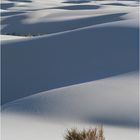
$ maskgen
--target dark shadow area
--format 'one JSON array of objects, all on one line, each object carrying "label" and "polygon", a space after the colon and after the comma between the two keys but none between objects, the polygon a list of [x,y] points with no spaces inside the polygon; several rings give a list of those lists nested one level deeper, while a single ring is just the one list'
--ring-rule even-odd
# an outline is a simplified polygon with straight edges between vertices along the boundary
[{"label": "dark shadow area", "polygon": [[70,1],[65,1],[61,3],[71,3],[75,4],[88,3],[92,1],[90,0],[89,1],[87,0],[83,1],[85,0],[79,1],[75,1],[77,0],[73,1],[75,0],[68,0]]},{"label": "dark shadow area", "polygon": [[102,4],[104,5],[108,5],[121,6],[128,6],[128,5],[120,3],[110,3],[106,4]]},{"label": "dark shadow area", "polygon": [[1,3],[0,5],[1,9],[7,10],[9,8],[14,7],[14,3]]},{"label": "dark shadow area", "polygon": [[52,9],[58,9],[71,10],[90,10],[99,9],[100,7],[101,6],[93,5],[70,5],[72,6],[67,6],[57,7],[49,8]]},{"label": "dark shadow area", "polygon": [[25,41],[9,43],[2,44],[2,85],[2,104],[27,96],[43,91],[66,86],[104,78],[133,71],[138,71],[139,67],[139,28],[123,27],[107,27],[92,28],[56,35]]},{"label": "dark shadow area", "polygon": [[137,4],[125,4],[121,3],[117,2],[119,3],[112,3],[100,4],[103,5],[107,5],[118,6],[122,6],[133,7],[137,7],[138,6],[138,2]]},{"label": "dark shadow area", "polygon": [[104,4],[101,5],[106,5],[119,6],[129,6],[129,5],[121,3],[108,3]]},{"label": "dark shadow area", "polygon": [[10,16],[13,15],[11,16],[21,14],[25,12],[3,12],[2,11],[1,16]]},{"label": "dark shadow area", "polygon": [[7,26],[2,29],[1,32],[3,34],[8,33],[14,34],[12,33],[19,35],[27,35],[29,34],[34,36],[40,34],[48,34],[60,32],[72,30],[85,27],[99,24],[106,23],[123,20],[121,17],[122,16],[126,14],[127,13],[117,13],[119,14],[114,14],[106,15],[95,17],[88,17],[77,19],[66,20],[53,22],[43,22],[32,24],[23,24],[22,21],[27,18],[25,15],[19,15],[11,17],[9,17],[5,20],[2,21],[2,24],[7,24]]}]

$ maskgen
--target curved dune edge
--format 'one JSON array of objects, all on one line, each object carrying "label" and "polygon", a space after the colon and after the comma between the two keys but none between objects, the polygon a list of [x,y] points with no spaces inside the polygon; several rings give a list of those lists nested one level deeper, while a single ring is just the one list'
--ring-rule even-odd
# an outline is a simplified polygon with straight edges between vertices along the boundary
[{"label": "curved dune edge", "polygon": [[3,112],[10,112],[27,115],[31,115],[43,118],[51,118],[55,120],[64,120],[71,121],[71,120],[87,122],[91,123],[98,123],[98,122],[106,124],[114,125],[118,125],[134,127],[138,127],[138,120],[139,122],[138,115],[138,73],[136,72],[134,73],[130,73],[118,76],[81,84],[52,90],[41,93],[20,99],[10,103],[8,103],[2,106]]},{"label": "curved dune edge", "polygon": [[[139,136],[138,129],[134,124],[138,122],[138,72],[133,72],[113,77],[95,81],[62,88],[56,89],[50,91],[39,93],[35,95],[29,96],[7,104],[3,106],[2,119],[2,138],[5,138],[7,140],[24,140],[24,139],[28,140],[32,139],[37,140],[39,139],[44,140],[48,139],[55,140],[62,140],[66,130],[67,129],[75,127],[79,129],[95,127],[99,124],[104,124],[105,138],[108,140],[123,140],[125,139],[130,140],[134,139],[137,140]],[[112,123],[107,123],[103,117],[101,121],[87,121],[86,118],[93,118],[98,114],[98,118],[103,115],[107,119],[112,119]],[[120,125],[113,123],[117,120],[122,120]],[[90,114],[91,117],[87,116]]]}]

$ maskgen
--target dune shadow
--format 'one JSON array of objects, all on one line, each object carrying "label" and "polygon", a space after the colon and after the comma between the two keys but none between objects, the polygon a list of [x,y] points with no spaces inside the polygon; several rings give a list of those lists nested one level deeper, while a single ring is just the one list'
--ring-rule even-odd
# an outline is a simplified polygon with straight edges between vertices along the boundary
[{"label": "dune shadow", "polygon": [[50,8],[53,9],[58,9],[71,10],[90,10],[99,9],[100,7],[101,6],[93,5],[73,5],[69,6],[56,7]]},{"label": "dune shadow", "polygon": [[9,8],[14,7],[14,3],[1,3],[0,6],[2,9],[7,10]]},{"label": "dune shadow", "polygon": [[27,18],[25,15],[19,15],[11,17],[9,17],[1,22],[3,23],[1,24],[7,24],[7,26],[2,29],[1,32],[2,33],[13,33],[19,35],[26,35],[30,34],[33,35],[44,34],[48,34],[60,32],[72,30],[76,29],[90,26],[99,24],[106,23],[123,20],[121,17],[122,16],[126,14],[127,13],[119,13],[115,14],[112,14],[95,17],[88,17],[76,19],[67,20],[47,22],[43,22],[31,24],[23,24],[22,21]]},{"label": "dune shadow", "polygon": [[83,1],[77,0],[68,0],[70,1],[65,1],[61,3],[70,3],[75,4],[88,3],[92,1],[90,0],[81,0]]},{"label": "dune shadow", "polygon": [[19,98],[27,96],[43,91],[75,84],[91,81],[108,77],[129,72],[134,71],[138,71],[139,67],[138,63],[139,57],[139,28],[123,27],[118,27],[104,26],[106,27],[94,28],[89,28],[82,30],[75,31],[67,33],[40,38],[36,38],[32,40],[9,43],[2,44],[2,82],[2,104],[15,100]]},{"label": "dune shadow", "polygon": [[2,11],[1,16],[7,16],[16,15],[24,13],[25,12],[3,12]]},{"label": "dune shadow", "polygon": [[128,6],[132,7],[139,6],[137,5],[126,4],[120,3],[106,3],[101,5],[106,5],[119,6]]},{"label": "dune shadow", "polygon": [[129,6],[127,4],[119,3],[106,3],[101,5],[106,5],[119,6]]}]

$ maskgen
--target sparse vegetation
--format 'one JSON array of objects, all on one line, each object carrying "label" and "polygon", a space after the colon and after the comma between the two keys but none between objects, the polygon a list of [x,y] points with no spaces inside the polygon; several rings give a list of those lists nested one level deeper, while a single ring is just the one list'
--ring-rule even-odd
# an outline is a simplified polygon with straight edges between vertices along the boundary
[{"label": "sparse vegetation", "polygon": [[28,37],[32,37],[44,35],[40,33],[34,34],[29,33],[25,34],[21,34],[14,32],[12,33],[2,33],[2,35],[8,35],[17,36]]},{"label": "sparse vegetation", "polygon": [[65,136],[65,140],[105,140],[104,134],[103,131],[103,127],[102,126],[98,128],[91,128],[87,130],[85,129],[81,130],[81,131],[74,128],[73,128],[69,130],[68,129]]}]

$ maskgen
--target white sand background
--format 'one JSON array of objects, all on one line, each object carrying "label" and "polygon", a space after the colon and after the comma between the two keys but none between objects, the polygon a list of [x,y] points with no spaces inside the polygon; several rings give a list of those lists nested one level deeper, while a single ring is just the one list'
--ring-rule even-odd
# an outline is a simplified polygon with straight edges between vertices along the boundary
[{"label": "white sand background", "polygon": [[63,140],[66,129],[76,127],[80,129],[94,127],[98,124],[103,124],[105,133],[106,140],[139,140],[139,130],[138,126],[139,122],[139,107],[138,54],[138,41],[139,19],[138,17],[139,3],[135,1],[98,1],[94,2],[84,1],[71,1],[49,0],[45,1],[41,0],[27,0],[23,1],[15,0],[12,1],[2,0],[1,8],[2,22],[1,36],[2,44],[2,117],[1,121],[2,125],[2,140]]}]

